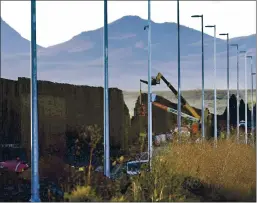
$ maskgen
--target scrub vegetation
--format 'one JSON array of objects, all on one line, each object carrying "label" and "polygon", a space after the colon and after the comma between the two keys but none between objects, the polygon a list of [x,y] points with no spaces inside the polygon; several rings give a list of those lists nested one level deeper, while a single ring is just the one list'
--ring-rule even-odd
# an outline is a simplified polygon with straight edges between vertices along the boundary
[{"label": "scrub vegetation", "polygon": [[[148,172],[142,169],[141,175],[130,177],[125,181],[111,181],[109,190],[112,191],[108,199],[103,199],[102,192],[96,193],[97,185],[88,187],[88,185],[78,187],[73,190],[69,196],[69,201],[93,201],[98,200],[109,201],[136,201],[140,202],[151,201],[255,201],[256,197],[256,153],[255,148],[242,144],[238,144],[233,141],[222,140],[218,142],[218,146],[216,149],[211,141],[200,144],[178,143],[172,143],[164,150],[159,153],[152,161],[152,171]],[[125,187],[127,187],[125,191],[121,191]]]}]

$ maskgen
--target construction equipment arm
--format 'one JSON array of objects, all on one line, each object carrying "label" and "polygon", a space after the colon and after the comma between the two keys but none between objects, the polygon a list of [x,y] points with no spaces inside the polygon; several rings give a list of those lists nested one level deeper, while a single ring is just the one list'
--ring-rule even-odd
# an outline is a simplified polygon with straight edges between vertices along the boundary
[{"label": "construction equipment arm", "polygon": [[[177,110],[166,106],[156,102],[153,102],[153,105],[162,109],[168,112],[178,115],[178,111]],[[181,113],[181,116],[188,119],[192,121],[198,122],[200,120],[196,118],[187,114],[183,113]]]},{"label": "construction equipment arm", "polygon": [[[152,78],[151,83],[151,85],[157,85],[159,83],[157,83],[155,78]],[[147,84],[148,84],[148,81],[147,81],[140,79],[140,82]]]},{"label": "construction equipment arm", "polygon": [[[140,79],[140,106],[142,103],[142,99],[141,94],[142,96],[141,83],[149,84],[148,83],[148,81]],[[152,77],[151,80],[151,85],[157,85],[156,78]]]},{"label": "construction equipment arm", "polygon": [[[160,79],[162,79],[169,88],[175,95],[178,99],[178,93],[176,89],[171,85],[161,73],[158,73],[157,77],[156,78],[156,83],[159,84],[160,84]],[[196,118],[200,120],[201,117],[199,115],[195,110],[195,109],[190,106],[182,96],[181,97],[181,102],[184,107]]]}]

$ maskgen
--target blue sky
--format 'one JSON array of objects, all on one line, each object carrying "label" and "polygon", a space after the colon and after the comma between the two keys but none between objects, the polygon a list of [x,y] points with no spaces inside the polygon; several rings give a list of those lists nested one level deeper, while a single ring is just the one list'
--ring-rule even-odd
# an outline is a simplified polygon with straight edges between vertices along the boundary
[{"label": "blue sky", "polygon": [[[103,26],[103,1],[37,1],[37,38],[38,44],[46,47],[63,42],[84,31],[96,29]],[[256,33],[256,1],[204,1],[199,2],[193,1],[180,1],[181,24],[195,29],[200,30],[200,21],[197,19],[192,19],[190,16],[194,14],[204,14],[204,24],[217,24],[217,33],[224,32],[229,32],[231,37],[245,36]],[[1,1],[1,16],[5,21],[22,35],[25,39],[30,39],[30,1]],[[147,1],[133,1],[129,2],[121,1],[110,1],[108,4],[108,13],[109,17],[108,21],[112,22],[126,15],[137,15],[145,19],[147,18]],[[176,22],[176,1],[152,1],[152,20],[156,22]],[[206,29],[205,32],[212,35],[213,29]]]}]

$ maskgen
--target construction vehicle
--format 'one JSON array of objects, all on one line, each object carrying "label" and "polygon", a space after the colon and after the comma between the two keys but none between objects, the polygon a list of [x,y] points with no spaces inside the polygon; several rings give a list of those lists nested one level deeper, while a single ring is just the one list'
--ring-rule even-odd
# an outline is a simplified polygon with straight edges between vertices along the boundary
[{"label": "construction vehicle", "polygon": [[[182,96],[181,97],[181,101],[182,107],[183,107],[188,110],[191,114],[191,115],[186,114],[181,112],[182,117],[192,121],[193,122],[191,132],[196,133],[197,133],[200,127],[199,125],[201,122],[201,118],[199,114],[195,111],[195,109],[190,106]],[[126,164],[126,174],[130,176],[136,175],[140,174],[141,168],[142,167],[146,169],[147,171],[149,162],[148,158],[148,154],[149,153],[145,152],[147,158],[132,161],[128,161]],[[144,80],[140,79],[140,88],[139,107],[137,113],[138,116],[139,114],[140,123],[141,125],[141,119],[147,115],[146,111],[146,107],[142,102],[142,83],[147,84],[148,84],[148,82]],[[161,73],[158,73],[157,77],[156,78],[152,77],[151,84],[151,85],[155,85],[160,84],[160,80],[162,79],[165,83],[175,95],[178,99],[178,93],[174,87],[169,83]],[[169,132],[165,134],[155,135],[153,137],[155,146],[159,146],[162,139],[163,140],[172,140],[172,136]],[[179,112],[175,109],[166,106],[155,101],[153,95],[151,95],[152,100],[152,104],[157,107],[166,111],[177,115]],[[145,128],[140,125],[140,137],[141,137],[145,138],[147,133]],[[186,128],[187,127],[181,127],[181,132],[184,131],[187,135],[189,134]],[[177,131],[176,127],[173,132]],[[144,143],[144,138],[143,141]]]},{"label": "construction vehicle", "polygon": [[[140,106],[138,110],[139,110],[138,115],[142,116],[146,116],[146,107],[142,102],[142,95],[141,97],[142,93],[142,89],[141,84],[143,83],[148,84],[148,82],[144,80],[140,79],[140,96],[139,100]],[[157,85],[156,80],[153,76],[152,78],[152,84],[150,85]]]},{"label": "construction vehicle", "polygon": [[[193,134],[197,134],[198,133],[200,128],[201,128],[201,116],[196,112],[194,108],[190,106],[183,96],[181,96],[181,106],[189,111],[191,115],[186,114],[181,112],[181,116],[191,121],[192,121],[191,129],[191,133]],[[152,78],[151,85],[155,85],[160,84],[161,80],[165,83],[174,94],[176,97],[177,99],[178,97],[178,93],[176,89],[171,85],[163,75],[159,72],[155,78],[153,76]],[[178,113],[178,111],[177,110],[166,106],[157,102],[153,101],[152,102],[153,105],[166,111],[177,115]],[[141,95],[142,91],[141,90],[141,83],[149,84],[148,83],[148,81],[142,80],[140,80],[140,107],[145,106],[142,104]],[[210,114],[207,112],[208,110],[207,108],[206,110],[207,114]],[[144,115],[147,113],[143,112],[145,113],[140,113]]]}]

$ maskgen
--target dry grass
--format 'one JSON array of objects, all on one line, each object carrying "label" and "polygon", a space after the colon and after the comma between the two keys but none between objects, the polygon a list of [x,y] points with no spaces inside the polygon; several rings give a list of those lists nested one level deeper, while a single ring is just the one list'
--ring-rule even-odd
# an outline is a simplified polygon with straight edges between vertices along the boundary
[{"label": "dry grass", "polygon": [[220,189],[226,192],[225,196],[229,199],[239,199],[249,198],[256,189],[256,153],[254,148],[243,144],[237,144],[231,141],[220,141],[217,148],[213,148],[213,143],[197,144],[184,144],[180,145],[172,144],[170,150],[166,151],[165,158],[176,173],[182,174],[184,176],[189,176],[198,178],[206,184],[214,186],[216,190]]},{"label": "dry grass", "polygon": [[91,202],[98,201],[99,199],[96,195],[95,190],[93,189],[89,186],[77,186],[75,190],[72,191],[71,195],[67,195],[66,193],[66,198],[70,199],[69,200],[69,201],[76,202]]},{"label": "dry grass", "polygon": [[[141,175],[130,177],[130,186],[124,195],[117,191],[112,196],[110,201],[134,201],[138,202],[153,201],[177,202],[194,201],[255,201],[256,197],[256,156],[254,148],[243,144],[237,144],[232,141],[219,141],[217,149],[211,142],[199,144],[181,144],[171,143],[169,147],[162,151],[152,160],[152,168],[150,172],[142,171]],[[90,201],[95,200],[96,196],[102,197],[98,199],[106,200],[100,193],[96,193],[91,187],[86,186],[77,188],[72,193],[70,197],[70,201]],[[185,180],[189,180],[189,184],[192,189],[185,187]],[[119,187],[120,189],[123,184],[120,184]],[[100,186],[95,185],[96,188]],[[109,187],[115,187],[114,185]]]},{"label": "dry grass", "polygon": [[255,201],[256,197],[256,158],[255,149],[249,146],[242,144],[237,144],[232,141],[219,141],[217,149],[212,143],[194,144],[177,144],[173,143],[166,149],[153,159],[151,172],[144,172],[138,177],[133,177],[130,191],[126,196],[128,201],[203,201]]}]

